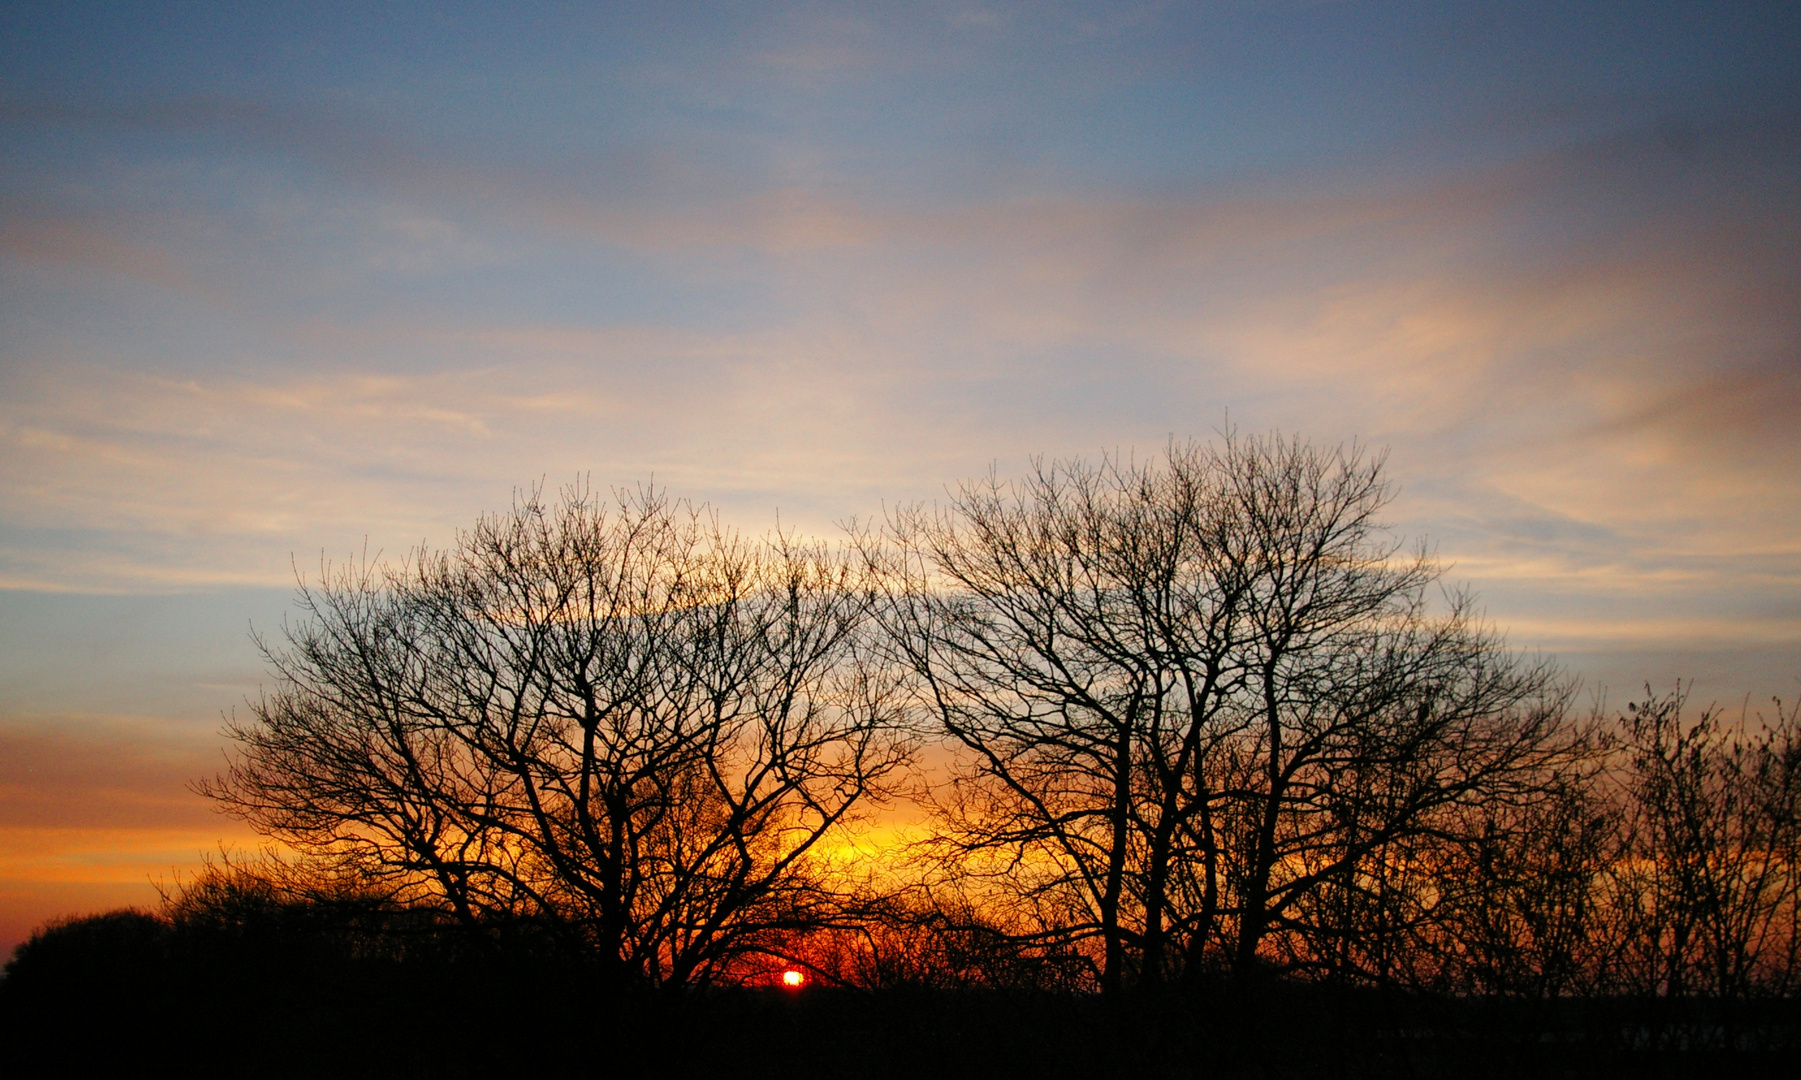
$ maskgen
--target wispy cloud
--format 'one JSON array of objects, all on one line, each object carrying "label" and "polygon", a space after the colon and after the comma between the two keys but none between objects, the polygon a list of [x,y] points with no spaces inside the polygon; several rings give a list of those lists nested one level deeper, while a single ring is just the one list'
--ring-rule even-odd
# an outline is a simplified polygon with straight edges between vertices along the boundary
[{"label": "wispy cloud", "polygon": [[220,819],[209,802],[186,787],[195,777],[217,771],[220,756],[211,730],[176,730],[165,724],[119,717],[70,716],[26,722],[10,718],[0,724],[0,830],[37,830],[53,828],[241,833],[241,829]]},{"label": "wispy cloud", "polygon": [[121,275],[164,288],[191,289],[196,285],[194,278],[174,255],[159,246],[125,240],[102,222],[39,217],[21,218],[0,217],[0,253],[11,257]]},{"label": "wispy cloud", "polygon": [[[1670,158],[1650,132],[1424,182],[1405,178],[1340,189],[1141,196],[1102,193],[913,207],[791,189],[723,201],[650,203],[495,184],[518,222],[647,252],[677,290],[754,290],[766,303],[732,325],[690,325],[572,311],[565,321],[506,318],[491,306],[387,302],[375,319],[291,317],[263,324],[302,360],[143,373],[105,361],[19,357],[3,421],[14,526],[38,530],[59,522],[124,534],[198,537],[279,548],[256,562],[280,573],[297,536],[438,536],[522,481],[592,469],[619,481],[651,474],[717,495],[808,505],[819,526],[890,499],[928,494],[990,460],[1203,433],[1224,418],[1393,444],[1398,472],[1421,489],[1408,523],[1495,551],[1517,542],[1452,505],[1508,498],[1540,518],[1607,530],[1611,543],[1681,550],[1711,543],[1768,549],[1791,527],[1795,442],[1780,416],[1792,383],[1796,301],[1781,235],[1749,250],[1737,238],[1794,194],[1780,183],[1752,202],[1684,199],[1777,171],[1788,149],[1757,151],[1753,131],[1700,130],[1711,165]],[[409,217],[423,241],[454,243],[470,229],[425,202]],[[1610,225],[1602,204],[1623,189],[1641,207]],[[1588,206],[1576,235],[1557,235],[1570,202]],[[239,575],[245,563],[206,555],[214,573]]]}]

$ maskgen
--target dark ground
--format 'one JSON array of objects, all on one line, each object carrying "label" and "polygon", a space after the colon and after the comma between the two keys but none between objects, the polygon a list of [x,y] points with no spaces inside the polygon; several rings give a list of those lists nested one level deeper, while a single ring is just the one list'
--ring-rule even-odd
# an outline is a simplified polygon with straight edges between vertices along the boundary
[{"label": "dark ground", "polygon": [[1491,1002],[1358,992],[1288,984],[1125,998],[969,991],[731,990],[681,996],[605,992],[586,971],[533,948],[376,950],[303,926],[178,931],[151,916],[117,913],[64,926],[23,949],[0,988],[0,1072],[8,1076],[141,1076],[612,1077],[680,1076],[893,1078],[940,1077],[1652,1077],[1793,1075],[1801,1045],[1801,1015],[1792,1001],[1742,1003],[1643,1001]]}]

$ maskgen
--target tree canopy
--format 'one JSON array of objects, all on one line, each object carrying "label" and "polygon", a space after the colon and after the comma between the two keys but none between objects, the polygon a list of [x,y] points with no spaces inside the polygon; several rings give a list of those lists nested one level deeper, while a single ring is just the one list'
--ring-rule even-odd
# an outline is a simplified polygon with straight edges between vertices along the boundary
[{"label": "tree canopy", "polygon": [[[432,914],[423,926],[518,930],[591,960],[617,984],[683,986],[744,979],[778,958],[834,980],[1105,990],[1291,979],[1540,997],[1614,993],[1743,997],[1793,992],[1801,953],[1801,755],[1792,706],[1762,728],[1684,717],[1682,695],[1648,698],[1615,722],[1572,710],[1573,683],[1553,663],[1511,649],[1423,546],[1405,542],[1382,520],[1394,494],[1379,454],[1228,433],[1215,444],[1175,443],[1149,460],[1041,461],[1016,482],[993,475],[822,545],[779,533],[750,539],[658,491],[529,493],[439,550],[419,547],[398,563],[339,566],[299,589],[300,616],[264,647],[276,685],[228,728],[237,750],[226,773],[199,786],[225,809],[383,903]],[[828,856],[848,827],[927,782],[923,836],[877,877],[853,878]]]},{"label": "tree canopy", "polygon": [[484,518],[445,552],[420,548],[398,567],[343,567],[299,593],[305,616],[265,650],[279,684],[230,727],[237,759],[203,790],[266,834],[311,855],[339,860],[404,897],[441,904],[467,923],[521,919],[543,925],[628,978],[680,984],[708,980],[737,957],[830,918],[836,897],[813,859],[821,837],[888,792],[911,753],[893,683],[870,643],[869,594],[854,560],[782,537],[748,541],[695,509],[647,489],[604,501],[577,487],[551,503],[533,492],[507,513]]}]

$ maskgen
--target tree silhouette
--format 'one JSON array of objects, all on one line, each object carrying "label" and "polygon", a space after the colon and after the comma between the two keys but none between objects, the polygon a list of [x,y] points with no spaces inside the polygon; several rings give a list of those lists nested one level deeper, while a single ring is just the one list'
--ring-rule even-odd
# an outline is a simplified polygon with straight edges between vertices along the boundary
[{"label": "tree silhouette", "polygon": [[820,840],[885,791],[910,757],[890,679],[870,649],[867,593],[854,562],[780,536],[753,543],[652,489],[619,495],[610,506],[579,488],[550,505],[533,492],[506,514],[485,517],[448,551],[416,550],[400,567],[350,566],[299,592],[306,616],[265,652],[280,684],[228,730],[238,749],[229,771],[201,789],[265,834],[306,853],[344,861],[406,903],[435,902],[469,925],[528,920],[598,960],[620,980],[679,985],[706,981],[769,938],[827,920],[835,898],[812,859]]},{"label": "tree silhouette", "polygon": [[1370,930],[1326,924],[1320,894],[1377,898],[1405,845],[1451,827],[1457,807],[1531,791],[1555,764],[1581,752],[1554,668],[1521,660],[1478,623],[1470,597],[1456,593],[1434,608],[1435,565],[1422,551],[1406,556],[1378,520],[1391,495],[1379,461],[1356,450],[1321,451],[1297,440],[1226,437],[1222,446],[1173,445],[1159,462],[1040,463],[1023,482],[964,485],[945,509],[904,508],[866,548],[888,583],[882,615],[901,658],[921,679],[921,700],[966,757],[943,809],[944,843],[1047,927],[1098,940],[1103,988],[1225,965],[1245,978],[1270,961],[1298,968],[1332,963],[1316,951],[1325,938]]},{"label": "tree silhouette", "polygon": [[1710,707],[1691,720],[1684,717],[1686,694],[1679,688],[1632,705],[1621,721],[1625,738],[1627,799],[1632,833],[1618,868],[1628,902],[1618,914],[1630,941],[1624,983],[1633,991],[1679,997],[1697,993],[1729,998],[1794,991],[1801,932],[1801,736],[1795,711],[1776,703],[1775,719],[1754,729],[1727,725],[1718,708]]}]

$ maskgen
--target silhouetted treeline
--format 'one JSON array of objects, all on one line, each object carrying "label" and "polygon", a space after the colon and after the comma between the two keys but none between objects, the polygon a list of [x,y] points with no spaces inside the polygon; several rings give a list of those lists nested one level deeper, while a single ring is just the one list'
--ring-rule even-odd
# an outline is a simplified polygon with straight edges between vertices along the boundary
[{"label": "silhouetted treeline", "polygon": [[[531,493],[439,551],[420,548],[400,565],[328,569],[298,596],[304,616],[265,648],[276,686],[230,726],[232,766],[198,788],[294,854],[293,859],[217,865],[170,893],[159,915],[123,913],[49,928],[19,952],[4,992],[13,1024],[118,966],[116,986],[175,985],[154,1008],[201,1000],[250,1031],[281,1023],[379,1047],[394,1070],[410,1066],[393,1030],[484,1027],[483,1055],[518,1028],[585,1066],[711,1061],[694,1031],[791,1030],[810,1069],[867,1075],[818,1056],[852,1030],[915,1065],[933,1038],[974,1062],[999,1045],[1048,1076],[1103,1059],[1156,1069],[1459,1070],[1619,1064],[1662,1054],[1771,1054],[1793,1046],[1801,943],[1801,725],[1792,706],[1735,718],[1651,692],[1615,717],[1575,707],[1577,687],[1554,663],[1512,650],[1429,555],[1393,536],[1381,518],[1393,495],[1379,455],[1227,433],[1219,445],[1175,444],[1151,461],[1038,462],[1024,479],[962,485],[939,507],[904,507],[832,545],[743,536],[657,491]],[[903,796],[929,811],[922,837],[871,866],[844,843],[858,821]],[[800,998],[770,989],[788,966],[812,979]],[[945,767],[932,781],[916,767],[926,746]]]},{"label": "silhouetted treeline", "polygon": [[[1393,875],[1390,907],[1366,907],[1359,949],[1393,958],[1382,979],[1366,965],[1298,965],[1245,984],[1226,969],[1154,992],[1135,980],[1105,996],[1081,940],[1037,935],[961,897],[918,891],[867,899],[857,921],[796,933],[703,991],[624,987],[557,928],[518,918],[465,922],[440,907],[402,900],[341,864],[273,859],[217,862],[168,890],[158,912],[124,911],[48,924],[17,952],[0,987],[0,1038],[21,1075],[186,1074],[203,1052],[247,1075],[486,1076],[533,1073],[698,1075],[975,1076],[1215,1075],[1676,1076],[1729,1067],[1739,1075],[1782,1075],[1801,1043],[1793,982],[1794,859],[1771,857],[1792,839],[1784,776],[1794,765],[1792,712],[1750,735],[1711,712],[1682,721],[1680,698],[1670,695],[1633,706],[1596,760],[1523,814],[1489,815],[1467,836],[1411,847],[1419,873]],[[772,972],[802,964],[812,984],[796,994],[773,987]]]},{"label": "silhouetted treeline", "polygon": [[[50,923],[17,950],[0,985],[0,1036],[18,1076],[189,1075],[200,1069],[248,1076],[427,1075],[433,1062],[507,1065],[501,1042],[474,1034],[542,1025],[547,1006],[555,1016],[558,983],[577,985],[570,966],[527,930],[479,941],[445,932],[446,922],[438,911],[408,908],[337,885],[319,889],[294,889],[296,875],[276,862],[256,873],[230,864],[210,869],[166,899],[159,913],[130,910]],[[535,1037],[556,1053],[559,1025],[551,1024]]]},{"label": "silhouetted treeline", "polygon": [[[1680,691],[1634,704],[1583,770],[1547,781],[1538,800],[1520,807],[1492,803],[1458,842],[1443,844],[1411,889],[1424,896],[1416,939],[1398,950],[1409,983],[1458,992],[1533,997],[1626,995],[1635,997],[1788,998],[1798,989],[1797,947],[1801,947],[1801,727],[1793,708],[1730,722],[1715,708],[1687,717]],[[1397,920],[1381,927],[1383,936],[1401,929]]]},{"label": "silhouetted treeline", "polygon": [[870,931],[883,945],[875,966],[840,972],[874,980],[879,988],[815,984],[799,991],[747,986],[651,993],[622,988],[592,959],[566,953],[539,927],[466,925],[437,911],[402,907],[276,863],[209,869],[166,900],[160,912],[123,911],[49,924],[17,953],[0,988],[0,1033],[9,1075],[84,1077],[108,1072],[183,1077],[202,1069],[270,1077],[705,1076],[966,1077],[1223,1076],[1686,1076],[1730,1069],[1737,1076],[1786,1075],[1801,1041],[1801,1023],[1788,999],[1740,1000],[1617,997],[1505,998],[1446,995],[1276,979],[1245,988],[1223,980],[1152,994],[1131,987],[1109,996],[1075,991],[999,935],[980,929],[969,910],[896,910]]}]

